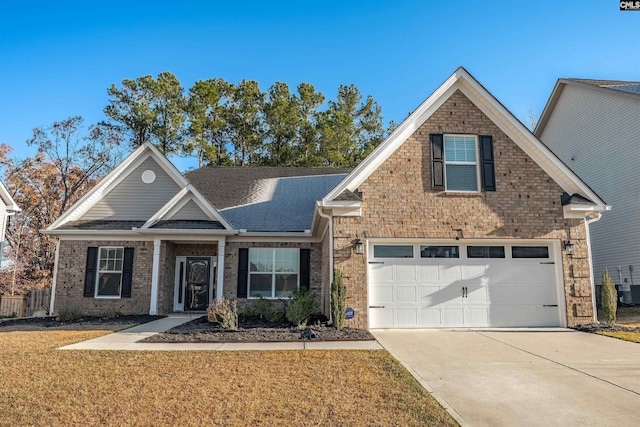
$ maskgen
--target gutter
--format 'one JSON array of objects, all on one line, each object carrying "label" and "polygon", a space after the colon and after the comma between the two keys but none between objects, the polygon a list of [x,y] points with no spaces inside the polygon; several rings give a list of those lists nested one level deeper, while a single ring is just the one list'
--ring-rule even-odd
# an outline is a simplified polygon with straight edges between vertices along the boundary
[{"label": "gutter", "polygon": [[328,220],[329,230],[328,228],[329,236],[329,273],[330,277],[329,300],[329,324],[332,324],[332,310],[331,291],[331,287],[333,283],[334,279],[334,269],[333,246],[333,219],[332,215],[329,215],[322,212],[322,207],[320,202],[317,202],[317,211],[320,216]]},{"label": "gutter", "polygon": [[593,321],[597,322],[596,289],[595,286],[595,280],[593,266],[592,253],[590,235],[590,225],[600,220],[602,216],[600,213],[596,213],[593,217],[585,217],[585,226],[587,245],[589,262],[591,282],[592,297],[593,315]]}]

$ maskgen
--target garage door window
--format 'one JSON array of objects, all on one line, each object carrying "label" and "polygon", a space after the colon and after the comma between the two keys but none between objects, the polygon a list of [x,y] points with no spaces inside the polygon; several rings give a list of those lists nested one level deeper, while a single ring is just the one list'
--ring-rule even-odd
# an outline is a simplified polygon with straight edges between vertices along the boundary
[{"label": "garage door window", "polygon": [[458,246],[420,246],[420,254],[421,258],[459,258],[459,250]]},{"label": "garage door window", "polygon": [[549,248],[545,246],[512,246],[512,258],[549,258]]},{"label": "garage door window", "polygon": [[374,245],[374,258],[413,258],[413,245]]},{"label": "garage door window", "polygon": [[505,246],[467,246],[467,254],[468,258],[505,258]]}]

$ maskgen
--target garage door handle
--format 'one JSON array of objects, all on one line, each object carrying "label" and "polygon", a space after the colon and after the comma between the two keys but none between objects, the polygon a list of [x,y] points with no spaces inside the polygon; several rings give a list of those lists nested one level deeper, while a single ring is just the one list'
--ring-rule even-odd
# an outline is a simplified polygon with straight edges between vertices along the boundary
[{"label": "garage door handle", "polygon": [[556,304],[551,304],[547,305],[543,305],[543,307],[558,307],[558,305]]},{"label": "garage door handle", "polygon": [[369,261],[369,264],[384,264],[384,262],[381,262]]},{"label": "garage door handle", "polygon": [[554,262],[540,262],[540,264],[550,264],[552,265],[556,263]]},{"label": "garage door handle", "polygon": [[369,306],[369,308],[385,308],[385,306]]}]

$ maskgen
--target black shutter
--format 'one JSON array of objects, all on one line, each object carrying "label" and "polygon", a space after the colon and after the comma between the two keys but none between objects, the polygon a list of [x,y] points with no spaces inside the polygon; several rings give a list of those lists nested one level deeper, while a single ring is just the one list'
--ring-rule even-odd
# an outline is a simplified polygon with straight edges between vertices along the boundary
[{"label": "black shutter", "polygon": [[239,248],[238,274],[237,298],[247,298],[248,278],[248,248]]},{"label": "black shutter", "polygon": [[121,297],[126,298],[131,298],[132,281],[133,265],[134,252],[134,248],[126,247],[124,250],[123,271]]},{"label": "black shutter", "polygon": [[300,257],[299,261],[300,267],[300,288],[309,290],[310,286],[310,249],[300,249]]},{"label": "black shutter", "polygon": [[480,150],[481,164],[482,186],[483,190],[488,191],[496,191],[496,185],[494,163],[492,136],[480,136]]},{"label": "black shutter", "polygon": [[432,158],[432,188],[435,190],[444,190],[444,161],[443,138],[443,134],[430,134],[430,138]]},{"label": "black shutter", "polygon": [[94,287],[96,282],[97,266],[98,247],[88,247],[87,252],[86,264],[85,271],[85,277],[84,290],[83,297],[94,297]]}]

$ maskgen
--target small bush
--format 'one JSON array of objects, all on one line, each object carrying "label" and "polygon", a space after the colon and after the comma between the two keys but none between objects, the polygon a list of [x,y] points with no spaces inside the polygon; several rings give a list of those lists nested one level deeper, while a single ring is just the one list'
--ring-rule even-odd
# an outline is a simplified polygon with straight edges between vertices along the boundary
[{"label": "small bush", "polygon": [[315,296],[314,293],[306,289],[299,289],[294,292],[294,297],[289,303],[286,308],[286,317],[289,322],[296,324],[299,328],[304,328],[309,318],[316,310]]},{"label": "small bush", "polygon": [[115,310],[109,310],[103,314],[103,318],[108,319],[115,319],[120,317],[123,316],[123,313],[119,311]]},{"label": "small bush", "polygon": [[225,330],[238,330],[238,324],[237,301],[223,298],[220,300],[213,300],[207,310],[207,320],[211,323],[217,323]]},{"label": "small bush", "polygon": [[610,277],[607,269],[605,269],[602,276],[602,284],[601,297],[602,307],[606,323],[612,324],[616,324],[616,316],[618,295],[614,283]]},{"label": "small bush", "polygon": [[80,307],[76,306],[66,306],[58,309],[58,318],[64,322],[75,321],[85,316]]},{"label": "small bush", "polygon": [[346,287],[344,284],[341,272],[337,270],[334,273],[334,280],[331,286],[331,304],[332,320],[334,325],[338,330],[342,330],[344,326],[346,305]]},{"label": "small bush", "polygon": [[266,322],[275,323],[280,322],[284,316],[284,312],[276,308],[271,300],[266,299],[261,296],[259,299],[253,300],[243,308],[242,315],[248,319],[262,319],[268,321]]}]

